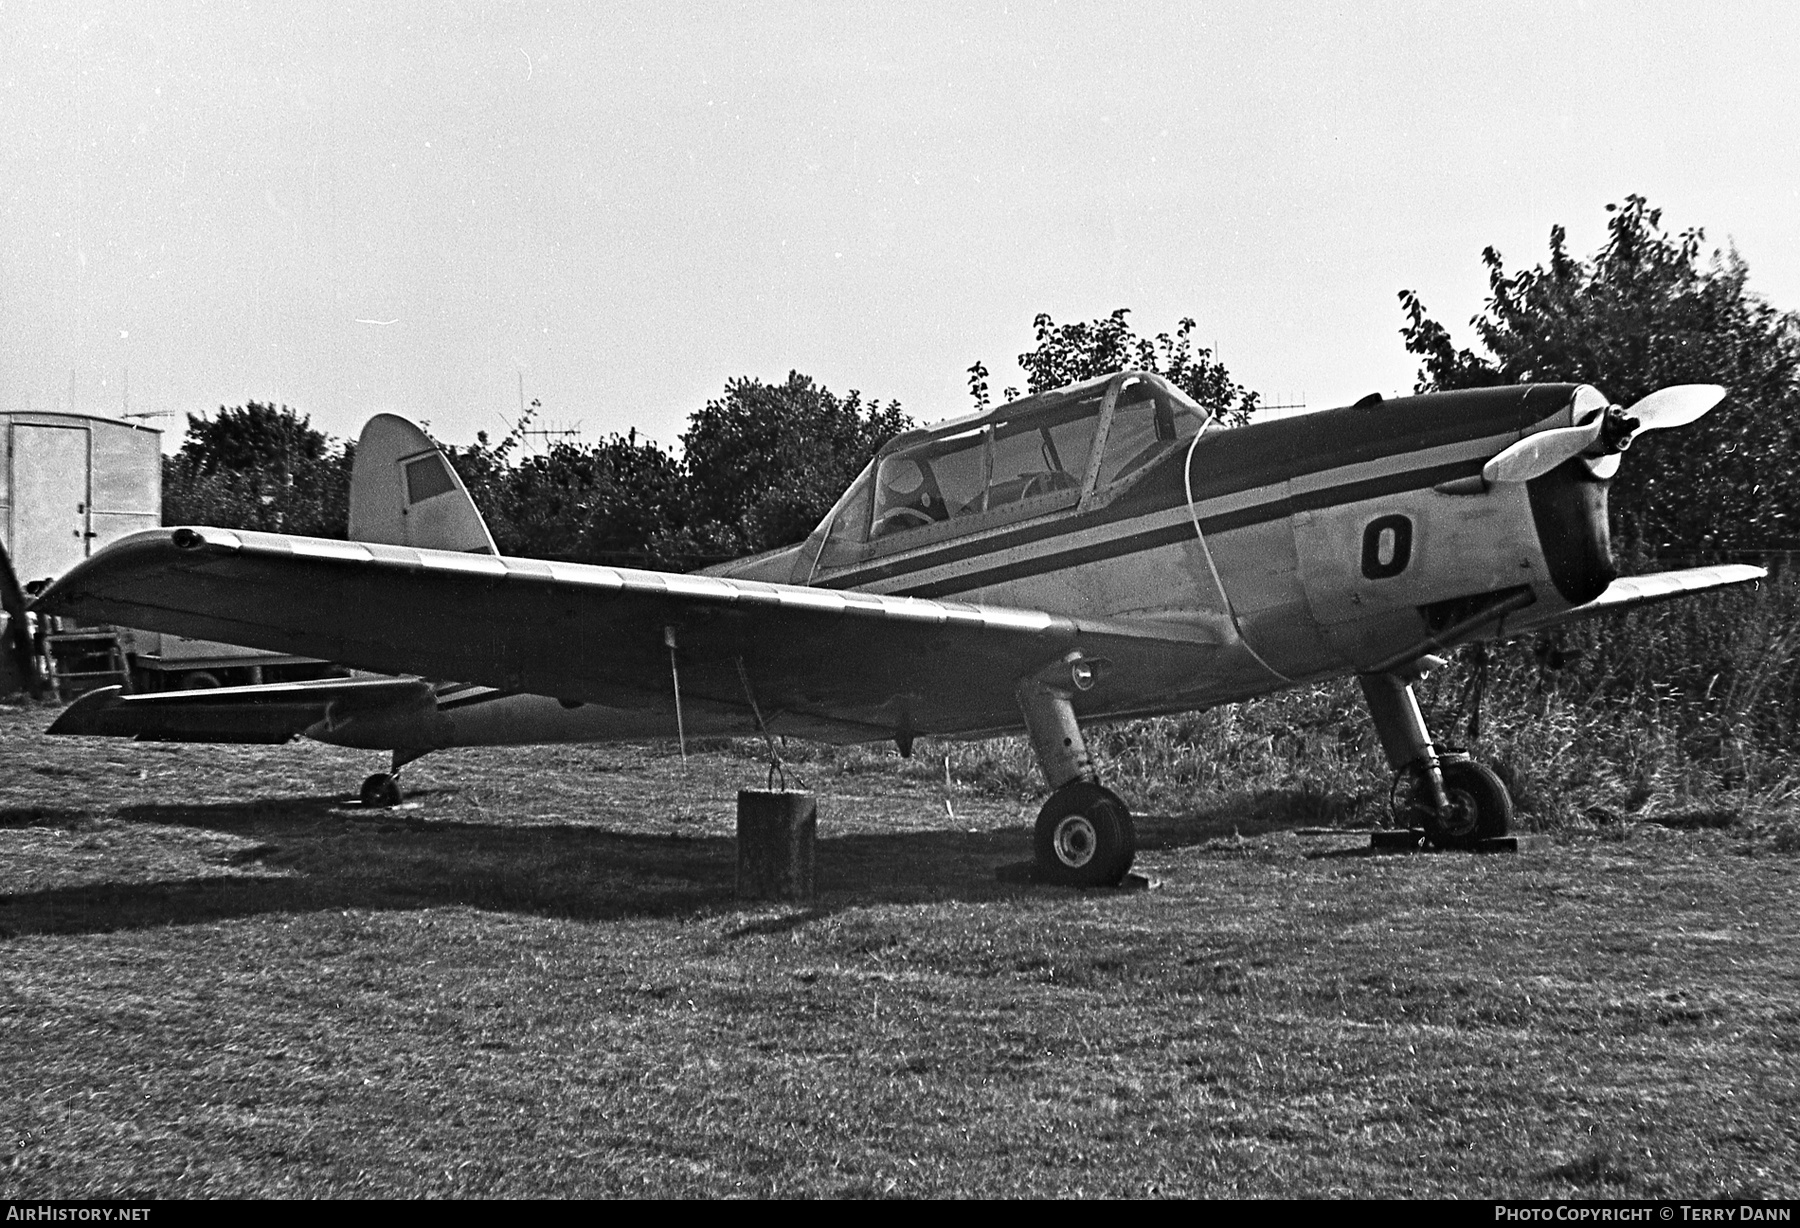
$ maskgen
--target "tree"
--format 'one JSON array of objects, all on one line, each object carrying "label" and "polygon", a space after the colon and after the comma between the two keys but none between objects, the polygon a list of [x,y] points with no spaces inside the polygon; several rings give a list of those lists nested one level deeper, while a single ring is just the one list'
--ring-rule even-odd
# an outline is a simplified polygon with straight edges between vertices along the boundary
[{"label": "tree", "polygon": [[883,442],[913,425],[895,400],[883,406],[853,390],[842,398],[798,372],[790,372],[786,382],[776,385],[745,377],[728,381],[724,394],[693,414],[682,440],[688,496],[686,535],[695,548],[732,554],[770,549],[803,540]]},{"label": "tree", "polygon": [[1616,526],[1623,540],[1662,554],[1794,546],[1800,530],[1800,316],[1778,310],[1747,290],[1748,267],[1735,250],[1717,251],[1702,262],[1704,232],[1696,227],[1671,236],[1643,196],[1631,195],[1620,205],[1609,205],[1608,239],[1590,261],[1570,257],[1562,225],[1551,228],[1549,263],[1510,273],[1495,248],[1484,249],[1490,292],[1482,313],[1471,320],[1481,350],[1459,349],[1413,291],[1401,291],[1406,349],[1423,360],[1416,384],[1420,392],[1513,383],[1566,381],[1589,383],[1626,406],[1656,388],[1690,382],[1724,384],[1730,396],[1712,415],[1678,432],[1648,434],[1637,440],[1610,493]]},{"label": "tree", "polygon": [[462,447],[440,443],[485,520],[502,554],[628,566],[682,569],[696,565],[674,545],[685,513],[685,484],[680,461],[667,450],[631,430],[626,436],[613,435],[595,446],[558,440],[545,454],[514,458],[542,402],[534,400],[531,409],[497,445],[481,430],[472,446]]},{"label": "tree", "polygon": [[292,409],[252,401],[236,409],[221,406],[213,418],[189,414],[187,434],[180,452],[164,461],[163,518],[165,524],[202,524],[340,538],[347,532],[348,485],[354,445],[339,446]]},{"label": "tree", "polygon": [[593,446],[557,441],[545,455],[525,457],[509,469],[483,509],[503,554],[623,565],[679,568],[691,564],[675,541],[683,522],[684,490],[679,460],[650,441],[638,441],[634,433],[629,437],[615,435]]},{"label": "tree", "polygon": [[[1036,347],[1018,357],[1019,366],[1026,372],[1029,393],[1041,392],[1128,369],[1144,370],[1164,377],[1227,425],[1240,425],[1248,421],[1259,401],[1258,395],[1232,380],[1224,365],[1213,360],[1212,350],[1193,347],[1192,333],[1197,324],[1190,318],[1181,319],[1174,335],[1160,333],[1153,340],[1137,336],[1126,321],[1130,309],[1119,308],[1109,316],[1085,323],[1057,325],[1049,314],[1041,313],[1033,319]],[[987,368],[979,361],[970,368],[970,391],[979,409],[987,407]],[[1009,401],[1017,396],[1017,389],[1007,388],[1004,395]]]},{"label": "tree", "polygon": [[885,439],[911,425],[897,404],[865,403],[858,391],[841,398],[802,374],[792,373],[781,386],[749,378],[729,380],[724,394],[691,415],[680,456],[632,431],[590,446],[559,441],[542,456],[516,457],[524,422],[496,446],[483,432],[471,448],[446,449],[504,553],[677,570],[686,570],[803,540]]},{"label": "tree", "polygon": [[[483,431],[468,448],[443,445],[504,554],[684,570],[803,540],[883,442],[912,425],[896,403],[865,402],[857,390],[841,397],[794,371],[782,385],[746,378],[728,381],[724,395],[692,414],[680,455],[632,432],[591,445],[560,441],[542,455],[519,456],[526,419],[496,445]],[[345,537],[353,446],[339,447],[291,410],[252,402],[209,419],[192,415],[183,451],[165,462],[164,521]]]}]

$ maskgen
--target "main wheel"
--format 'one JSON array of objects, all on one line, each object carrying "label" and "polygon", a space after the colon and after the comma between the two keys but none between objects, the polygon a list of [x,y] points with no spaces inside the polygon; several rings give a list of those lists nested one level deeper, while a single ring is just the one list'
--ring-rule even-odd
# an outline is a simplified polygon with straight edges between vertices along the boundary
[{"label": "main wheel", "polygon": [[384,773],[378,773],[368,777],[361,785],[360,794],[362,805],[368,808],[391,808],[399,805],[404,798],[398,781],[394,776]]},{"label": "main wheel", "polygon": [[1445,763],[1442,768],[1445,790],[1450,804],[1448,814],[1439,815],[1430,805],[1421,806],[1421,817],[1427,841],[1438,848],[1473,848],[1479,841],[1509,834],[1513,816],[1512,798],[1500,778],[1486,765],[1464,759]]},{"label": "main wheel", "polygon": [[1041,809],[1036,823],[1034,847],[1036,871],[1040,881],[1078,887],[1117,885],[1131,866],[1135,851],[1135,835],[1128,808],[1114,793],[1092,782],[1079,780],[1066,784],[1054,792]]}]

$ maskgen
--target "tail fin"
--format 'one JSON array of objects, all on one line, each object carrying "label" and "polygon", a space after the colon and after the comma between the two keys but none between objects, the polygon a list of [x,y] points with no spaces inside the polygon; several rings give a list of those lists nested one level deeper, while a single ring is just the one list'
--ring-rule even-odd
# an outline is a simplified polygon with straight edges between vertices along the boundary
[{"label": "tail fin", "polygon": [[498,554],[493,538],[459,476],[429,437],[409,420],[390,414],[380,414],[365,425],[355,453],[350,487],[348,536],[351,540],[473,553]]}]

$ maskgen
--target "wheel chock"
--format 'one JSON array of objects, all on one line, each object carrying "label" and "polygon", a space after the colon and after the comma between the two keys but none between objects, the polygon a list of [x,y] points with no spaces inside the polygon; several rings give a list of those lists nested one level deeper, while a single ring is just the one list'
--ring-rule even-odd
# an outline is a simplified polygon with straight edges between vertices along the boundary
[{"label": "wheel chock", "polygon": [[1477,842],[1474,847],[1475,852],[1508,852],[1519,853],[1542,849],[1549,846],[1550,842],[1548,836],[1535,834],[1509,834],[1509,835],[1484,839]]},{"label": "wheel chock", "polygon": [[[1425,842],[1425,832],[1421,829],[1380,829],[1370,833],[1370,851],[1383,852],[1413,852],[1432,848]],[[1487,838],[1475,842],[1468,851],[1485,853],[1504,852],[1520,853],[1547,847],[1550,842],[1547,836],[1528,834],[1510,834],[1505,836]]]},{"label": "wheel chock", "polygon": [[[995,879],[1001,882],[1033,885],[1045,882],[1038,875],[1035,861],[1028,860],[998,866],[995,870]],[[1106,887],[1091,888],[1087,887],[1070,888],[1074,890],[1107,890],[1125,893],[1157,890],[1163,885],[1161,881],[1139,872],[1129,872],[1116,884]]]}]

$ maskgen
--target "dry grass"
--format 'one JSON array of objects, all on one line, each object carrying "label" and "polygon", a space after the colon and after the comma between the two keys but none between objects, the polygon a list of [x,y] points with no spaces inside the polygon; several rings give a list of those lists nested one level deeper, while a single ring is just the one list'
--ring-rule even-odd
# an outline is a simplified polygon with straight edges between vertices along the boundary
[{"label": "dry grass", "polygon": [[[1197,719],[1190,743],[1140,751],[1148,775],[1181,758],[1201,775],[1161,787],[1140,826],[1144,863],[1167,885],[1151,894],[1077,893],[996,883],[993,866],[1026,856],[1030,813],[1007,743],[953,751],[955,823],[943,812],[939,760],[834,752],[800,765],[821,798],[820,897],[814,908],[742,907],[731,897],[733,791],[762,779],[747,751],[699,756],[687,770],[664,748],[543,749],[434,756],[408,769],[416,807],[371,817],[345,801],[376,756],[317,746],[206,749],[41,738],[47,708],[0,712],[0,1197],[276,1195],[1138,1195],[1795,1196],[1800,1193],[1800,889],[1786,812],[1669,807],[1564,823],[1553,847],[1523,856],[1369,856],[1358,839],[1295,834],[1383,785],[1348,727],[1301,727],[1293,772],[1280,770],[1288,717],[1332,711],[1324,694]],[[1266,737],[1233,775],[1205,776],[1207,747]],[[1132,739],[1102,747],[1118,766]]]}]

